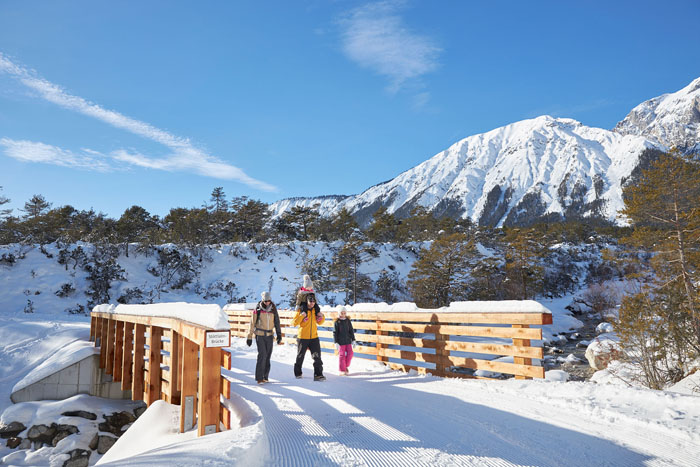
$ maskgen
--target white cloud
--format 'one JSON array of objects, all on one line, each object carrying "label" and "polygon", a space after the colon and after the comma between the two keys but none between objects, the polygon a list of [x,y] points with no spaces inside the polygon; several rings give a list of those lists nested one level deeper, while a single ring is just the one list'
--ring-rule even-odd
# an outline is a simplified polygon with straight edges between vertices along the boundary
[{"label": "white cloud", "polygon": [[0,141],[0,146],[4,148],[4,152],[6,156],[25,162],[31,162],[44,163],[67,167],[74,167],[103,172],[109,172],[113,168],[107,163],[105,156],[97,152],[89,150],[83,150],[82,154],[76,153],[43,143],[23,140],[14,140],[3,137]]},{"label": "white cloud", "polygon": [[[163,158],[151,159],[143,155],[124,157],[121,150],[114,154],[116,159],[142,167],[170,171],[188,170],[209,177],[228,180],[236,180],[259,189],[276,192],[276,187],[247,176],[242,170],[206,153],[193,145],[188,139],[179,137],[157,128],[147,123],[126,116],[118,112],[106,109],[80,97],[69,94],[59,86],[36,76],[34,72],[14,63],[0,53],[0,71],[12,76],[27,87],[35,91],[44,99],[62,107],[96,119],[115,127],[154,141],[168,147],[173,153]],[[61,150],[65,157],[48,158],[53,161],[68,160],[67,155],[73,153],[55,148]]]},{"label": "white cloud", "polygon": [[417,79],[435,69],[438,64],[437,59],[441,49],[428,37],[417,34],[407,29],[397,11],[403,2],[385,1],[370,4],[351,10],[341,21],[342,30],[341,34],[344,52],[351,60],[388,78],[390,83],[389,90],[394,93],[400,90],[407,81]]}]

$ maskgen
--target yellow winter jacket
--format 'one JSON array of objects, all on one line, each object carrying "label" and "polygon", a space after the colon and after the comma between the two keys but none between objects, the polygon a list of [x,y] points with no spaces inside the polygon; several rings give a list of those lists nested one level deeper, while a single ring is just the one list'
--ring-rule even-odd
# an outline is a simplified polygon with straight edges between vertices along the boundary
[{"label": "yellow winter jacket", "polygon": [[313,309],[308,311],[309,318],[305,322],[303,313],[307,311],[305,302],[300,308],[297,308],[296,314],[293,320],[293,326],[298,326],[298,339],[313,339],[318,337],[317,326],[324,323],[325,319],[324,315],[320,311],[320,309],[317,304]]}]

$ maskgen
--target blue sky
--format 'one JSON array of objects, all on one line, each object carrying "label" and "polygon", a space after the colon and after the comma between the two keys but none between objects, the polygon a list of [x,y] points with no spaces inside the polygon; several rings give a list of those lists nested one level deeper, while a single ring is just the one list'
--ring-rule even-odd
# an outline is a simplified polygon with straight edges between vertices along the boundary
[{"label": "blue sky", "polygon": [[41,194],[56,207],[69,204],[79,209],[93,208],[115,218],[135,203],[160,216],[173,207],[200,207],[219,185],[229,197],[241,195],[271,203],[284,197],[358,193],[409,169],[465,137],[543,114],[574,118],[588,125],[610,129],[641,101],[682,88],[700,75],[700,36],[697,32],[699,1],[394,1],[372,2],[304,0],[294,1],[64,1],[0,0],[0,194],[10,198],[14,214],[33,194]]}]

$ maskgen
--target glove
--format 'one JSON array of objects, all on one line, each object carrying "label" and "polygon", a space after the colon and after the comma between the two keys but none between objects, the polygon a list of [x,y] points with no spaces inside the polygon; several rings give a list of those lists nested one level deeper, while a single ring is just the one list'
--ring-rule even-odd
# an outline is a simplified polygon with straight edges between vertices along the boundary
[{"label": "glove", "polygon": [[252,339],[248,338],[246,341],[247,346],[249,346],[249,348],[252,344]]},{"label": "glove", "polygon": [[282,336],[278,337],[277,342],[278,345],[281,345],[282,343],[282,337],[280,337]]},{"label": "glove", "polygon": [[319,313],[316,318],[317,323],[320,323],[322,321],[324,317],[322,313]]},{"label": "glove", "polygon": [[335,346],[336,352],[340,351],[339,350],[339,344],[336,343]]},{"label": "glove", "polygon": [[306,322],[308,319],[308,314],[306,312],[302,312],[301,315],[303,316],[303,320],[301,321]]},{"label": "glove", "polygon": [[355,349],[357,345],[356,342],[357,341],[352,341],[352,348]]}]

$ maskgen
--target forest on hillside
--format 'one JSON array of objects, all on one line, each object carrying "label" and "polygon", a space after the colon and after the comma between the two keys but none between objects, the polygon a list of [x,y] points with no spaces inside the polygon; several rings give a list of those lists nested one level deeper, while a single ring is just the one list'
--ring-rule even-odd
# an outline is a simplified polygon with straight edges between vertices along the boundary
[{"label": "forest on hillside", "polygon": [[[91,210],[81,211],[69,206],[55,207],[39,193],[26,202],[20,216],[6,209],[0,210],[0,245],[55,246],[58,264],[85,271],[89,285],[81,312],[96,304],[117,301],[124,303],[149,303],[155,296],[136,289],[131,295],[112,296],[112,283],[121,280],[124,272],[116,259],[121,255],[153,255],[157,261],[147,271],[172,290],[185,287],[195,279],[206,248],[217,245],[245,242],[260,250],[294,242],[323,242],[331,253],[329,257],[299,265],[314,278],[318,292],[344,290],[345,304],[376,300],[391,302],[408,296],[421,307],[436,308],[461,300],[520,300],[560,296],[580,291],[579,300],[613,322],[627,355],[641,366],[647,386],[658,387],[687,375],[700,353],[700,168],[697,156],[658,153],[632,174],[623,189],[625,226],[614,225],[595,217],[571,217],[565,220],[499,228],[476,225],[467,220],[436,216],[423,208],[415,208],[409,217],[399,218],[380,207],[367,228],[362,229],[351,214],[344,210],[331,217],[322,217],[314,207],[296,207],[271,220],[266,203],[244,197],[227,198],[222,187],[216,187],[200,208],[174,208],[164,217],[153,215],[140,206],[131,206],[117,220]],[[373,279],[361,272],[361,264],[379,256],[378,245],[390,244],[413,253],[416,259],[405,279],[389,268]],[[9,269],[22,257],[7,250],[0,257],[0,265]],[[238,301],[248,298],[236,295],[222,282],[220,292]],[[610,286],[612,281],[625,282],[624,290]],[[0,207],[10,200],[0,196]]]}]

